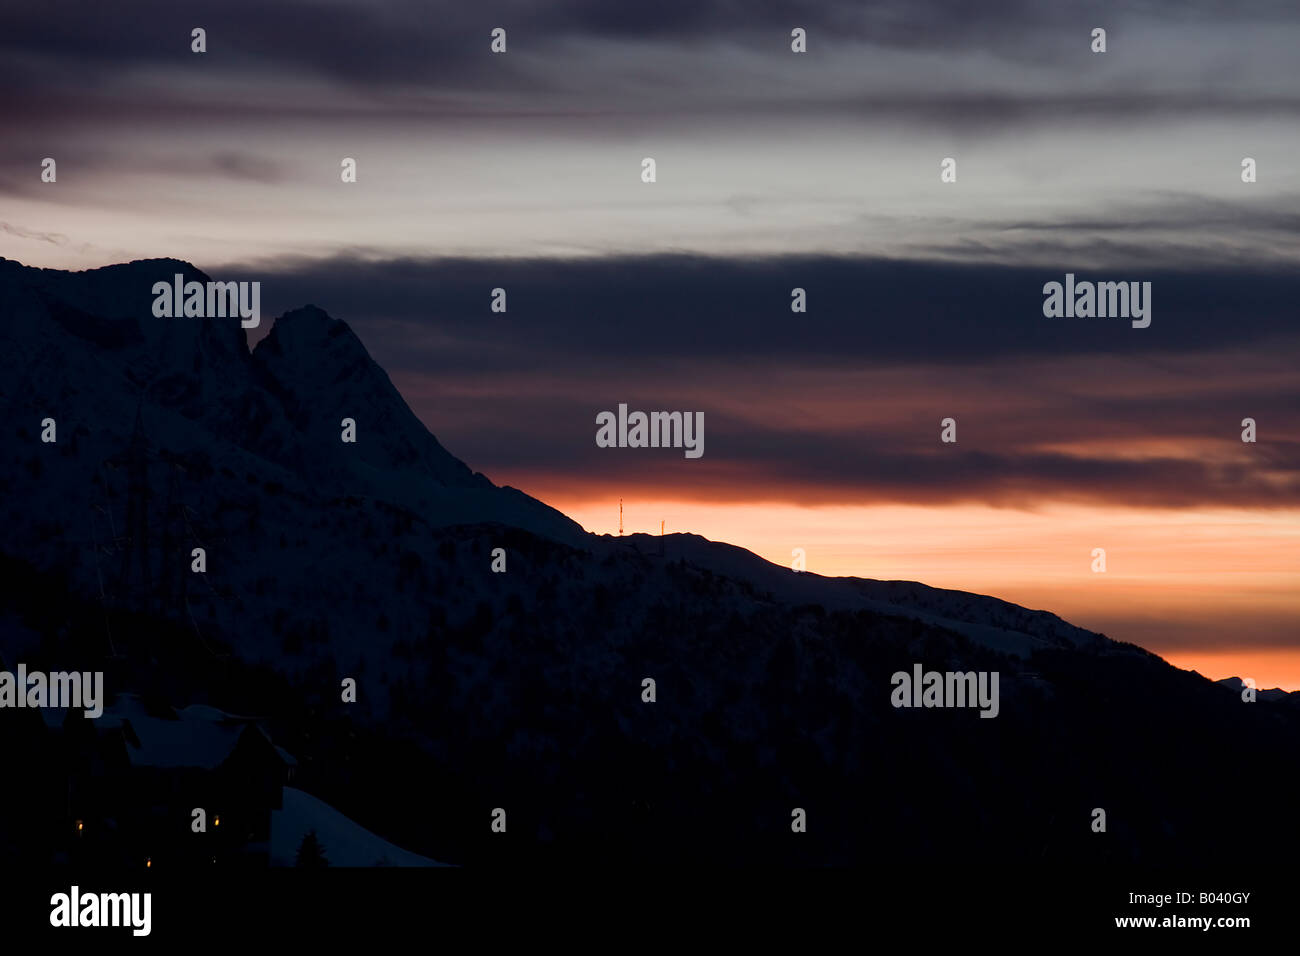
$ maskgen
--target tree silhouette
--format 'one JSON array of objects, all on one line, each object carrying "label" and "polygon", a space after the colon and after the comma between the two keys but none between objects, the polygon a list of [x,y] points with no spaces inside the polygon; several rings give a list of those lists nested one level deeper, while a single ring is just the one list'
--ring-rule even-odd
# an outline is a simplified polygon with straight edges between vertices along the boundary
[{"label": "tree silhouette", "polygon": [[314,829],[310,829],[304,836],[297,851],[296,866],[302,868],[322,868],[330,865],[325,855],[324,848],[321,844]]}]

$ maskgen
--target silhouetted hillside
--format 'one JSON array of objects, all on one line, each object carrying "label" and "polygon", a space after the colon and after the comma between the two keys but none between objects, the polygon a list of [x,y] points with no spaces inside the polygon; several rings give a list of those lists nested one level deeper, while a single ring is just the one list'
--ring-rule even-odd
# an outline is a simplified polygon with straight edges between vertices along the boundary
[{"label": "silhouetted hillside", "polygon": [[[152,318],[152,282],[204,275],[183,263],[156,259],[71,275],[0,260],[0,393],[7,416],[1,476],[5,597],[0,608],[0,654],[34,668],[106,671],[108,688],[265,715],[277,742],[298,758],[298,786],[400,847],[445,862],[602,860],[845,863],[933,860],[945,865],[1235,861],[1245,849],[1298,846],[1294,750],[1300,723],[1295,695],[1253,703],[1137,648],[993,598],[913,584],[799,574],[697,535],[593,537],[554,509],[471,471],[425,430],[346,324],[311,306],[285,315],[251,353],[236,320]],[[1001,703],[995,720],[970,709],[894,709],[890,676],[920,663],[928,670],[998,671]],[[40,856],[44,835],[10,812],[0,815],[0,847]],[[508,811],[508,837],[489,831],[494,807]],[[807,833],[791,833],[792,809],[807,810]],[[1107,833],[1091,832],[1093,808],[1106,809]],[[343,679],[357,680],[357,702],[340,701]],[[57,422],[57,443],[41,443],[44,418]],[[357,442],[341,442],[341,419],[355,421]],[[495,548],[505,549],[507,572],[491,571]],[[642,701],[643,678],[656,681],[656,702]],[[192,572],[193,549],[204,548],[206,572]]]}]

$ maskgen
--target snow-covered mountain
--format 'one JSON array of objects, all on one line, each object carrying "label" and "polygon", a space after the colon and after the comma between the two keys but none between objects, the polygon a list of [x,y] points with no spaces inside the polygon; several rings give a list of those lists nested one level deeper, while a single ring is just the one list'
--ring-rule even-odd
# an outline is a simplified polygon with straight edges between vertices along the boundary
[{"label": "snow-covered mountain", "polygon": [[[858,863],[906,855],[967,862],[983,852],[1025,861],[1233,859],[1242,845],[1300,839],[1282,795],[1296,784],[1294,765],[1277,762],[1300,734],[1300,713],[1285,700],[1245,706],[1199,675],[1178,671],[1143,650],[993,598],[916,584],[797,574],[738,548],[691,535],[596,537],[543,503],[471,471],[428,433],[346,323],[311,305],[285,314],[251,352],[238,319],[154,319],[153,282],[208,278],[188,264],[155,259],[78,273],[31,269],[0,259],[0,395],[8,425],[0,456],[0,563],[12,587],[0,608],[0,654],[51,668],[104,668],[111,692],[151,687],[178,701],[271,715],[277,740],[300,760],[299,785],[390,842],[442,861],[623,858]],[[1001,703],[996,721],[962,710],[893,708],[891,675],[920,663],[928,669],[999,672]],[[1271,766],[1275,786],[1246,795],[1208,754],[1230,753],[1245,766]],[[1088,814],[1098,805],[1112,813],[1111,839],[1095,839]],[[492,839],[488,810],[508,809],[512,840]],[[808,810],[809,831],[791,841],[791,808]],[[492,549],[506,549],[508,572],[492,573]],[[355,421],[357,442],[341,442],[342,419]],[[341,701],[340,683],[356,680],[356,703]],[[56,421],[57,443],[41,442],[45,419]],[[645,679],[656,681],[656,701],[644,701]]]},{"label": "snow-covered mountain", "polygon": [[606,552],[630,549],[645,555],[665,554],[734,579],[747,581],[793,604],[816,604],[828,609],[863,610],[902,615],[959,632],[980,645],[1024,658],[1035,649],[1103,648],[1109,643],[1103,636],[1069,624],[1050,612],[1030,610],[993,597],[900,581],[881,581],[850,577],[827,577],[810,573],[794,573],[739,547],[690,534],[674,534],[663,538],[641,533],[617,538],[603,536],[602,545]]},{"label": "snow-covered mountain", "polygon": [[[1300,700],[1300,692],[1289,692],[1280,688],[1261,689],[1257,688],[1255,693],[1258,701],[1278,701],[1290,699]],[[1247,686],[1241,678],[1235,676],[1218,680],[1217,683],[1239,694]]]},{"label": "snow-covered mountain", "polygon": [[[213,542],[227,566],[210,570],[237,595],[259,590],[261,563],[239,553],[266,504],[304,513],[298,526],[319,526],[330,508],[395,509],[426,527],[482,524],[521,529],[605,556],[633,551],[654,555],[661,544],[649,536],[592,537],[561,513],[512,488],[499,488],[448,453],[419,421],[346,323],[311,305],[284,314],[250,353],[238,319],[153,318],[151,289],[156,281],[209,279],[190,264],[161,258],[76,273],[31,269],[0,260],[0,308],[5,309],[0,370],[21,440],[10,447],[30,470],[42,471],[40,423],[49,416],[59,429],[60,480],[51,484],[35,473],[20,494],[9,494],[7,518],[19,551],[41,566],[72,568],[85,588],[95,587],[126,546],[131,442],[138,439],[153,510],[166,509],[157,499],[175,482],[162,458],[203,484],[197,494],[153,516],[159,540],[143,543],[158,577],[175,580],[188,565],[189,548],[175,552],[170,570],[157,552],[165,528],[197,547]],[[991,598],[909,584],[793,573],[742,549],[690,535],[672,535],[668,543],[674,557],[771,591],[785,602],[899,613],[956,630],[990,647],[1023,655],[1032,647],[1069,646],[1101,640],[1044,612],[1031,612]],[[44,515],[63,515],[61,547],[44,540]],[[341,441],[343,420],[355,422],[357,442]],[[230,519],[234,510],[247,515],[248,527],[237,528]],[[322,551],[316,557],[325,575],[334,556]]]},{"label": "snow-covered mountain", "polygon": [[445,865],[404,850],[374,835],[319,799],[294,788],[286,787],[283,792],[283,808],[272,812],[270,857],[272,866],[290,867],[296,865],[296,856],[304,838],[310,831],[315,833],[329,865],[339,867],[374,867],[379,866],[428,867]]},{"label": "snow-covered mountain", "polygon": [[[76,467],[93,467],[128,448],[140,412],[142,434],[150,449],[193,458],[200,466],[236,473],[236,481],[305,485],[315,493],[370,498],[410,509],[432,524],[500,522],[570,542],[583,535],[579,526],[558,512],[513,489],[497,487],[446,452],[418,420],[346,324],[310,306],[278,318],[272,331],[251,353],[238,319],[153,318],[151,289],[156,281],[209,281],[190,264],[160,258],[76,273],[26,268],[0,259],[0,308],[4,316],[0,376],[17,425],[35,436],[44,417],[54,417],[64,442],[77,447]],[[344,417],[358,423],[355,445],[340,441]]]}]

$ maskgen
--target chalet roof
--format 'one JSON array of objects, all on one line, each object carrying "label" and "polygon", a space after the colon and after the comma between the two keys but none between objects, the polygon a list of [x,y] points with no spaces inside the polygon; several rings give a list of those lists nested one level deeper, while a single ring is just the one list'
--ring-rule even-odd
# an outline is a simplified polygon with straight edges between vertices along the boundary
[{"label": "chalet roof", "polygon": [[228,721],[249,722],[259,719],[254,717],[230,714],[210,705],[202,704],[192,704],[178,711],[180,715],[211,720],[221,720]]},{"label": "chalet roof", "polygon": [[147,706],[137,695],[121,693],[96,723],[98,732],[120,730],[124,739],[127,758],[132,766],[173,769],[182,768],[214,769],[222,764],[234,751],[242,734],[250,728],[270,743],[261,729],[248,718],[234,717],[208,705],[192,705],[181,710]]},{"label": "chalet roof", "polygon": [[128,739],[127,754],[131,765],[164,768],[185,768],[216,769],[231,755],[246,725],[226,725],[209,721],[188,719],[166,720],[153,717],[144,717],[127,720],[134,739]]}]

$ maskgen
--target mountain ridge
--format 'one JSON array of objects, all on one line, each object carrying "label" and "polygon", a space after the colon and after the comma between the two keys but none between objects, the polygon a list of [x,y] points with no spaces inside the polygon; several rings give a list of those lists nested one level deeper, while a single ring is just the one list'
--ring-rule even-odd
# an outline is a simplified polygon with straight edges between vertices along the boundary
[{"label": "mountain ridge", "polygon": [[[496,486],[452,456],[415,416],[347,324],[312,306],[288,311],[251,351],[238,320],[155,319],[141,290],[178,268],[174,260],[141,260],[82,279],[0,265],[0,397],[11,415],[0,476],[6,533],[0,555],[15,587],[0,609],[0,654],[52,669],[102,667],[118,692],[151,688],[184,703],[273,716],[276,740],[300,758],[300,784],[375,834],[436,860],[657,858],[840,864],[920,852],[956,862],[984,852],[1026,861],[1233,860],[1250,841],[1300,839],[1285,802],[1296,773],[1284,765],[1271,788],[1246,794],[1203,754],[1229,748],[1247,765],[1285,753],[1300,729],[1296,697],[1244,705],[1220,686],[1135,647],[995,598],[901,582],[825,577],[780,567],[738,547],[688,534],[595,536],[524,492]],[[1001,709],[995,721],[960,710],[893,708],[889,675],[920,665],[929,670],[1000,673]],[[514,840],[505,845],[473,821],[503,802],[512,805]],[[790,807],[813,807],[817,825],[791,843]],[[1097,839],[1086,814],[1100,804],[1115,814],[1111,839]],[[342,703],[338,688],[347,676],[358,684],[356,702]],[[357,443],[341,442],[342,418],[356,421]],[[40,441],[45,418],[57,421],[57,443]],[[657,681],[657,701],[644,700],[644,679]],[[204,549],[205,570],[192,570],[194,548]],[[422,794],[438,794],[434,823]]]},{"label": "mountain ridge", "polygon": [[[609,547],[554,509],[516,489],[497,486],[446,451],[413,412],[346,322],[309,303],[276,316],[267,334],[250,349],[215,349],[199,334],[186,335],[166,359],[173,365],[194,367],[195,360],[219,365],[213,376],[197,375],[199,387],[172,387],[169,377],[156,375],[147,383],[166,403],[180,400],[182,415],[206,424],[221,436],[238,435],[240,446],[337,494],[360,494],[405,507],[435,524],[476,524],[488,519],[540,533],[568,544],[597,548]],[[836,606],[882,609],[903,607],[929,621],[961,626],[997,646],[1022,652],[1046,639],[1043,634],[1023,634],[1006,626],[953,615],[952,599],[947,613],[922,606],[924,597],[966,595],[985,605],[998,599],[907,582],[882,582],[856,577],[826,579],[814,574],[799,578],[736,545],[688,536],[690,558],[702,566],[762,582],[792,599],[816,600]],[[110,297],[136,304],[110,320],[155,330],[141,341],[160,343],[166,338],[155,331],[176,326],[219,329],[223,341],[244,334],[235,319],[151,319],[140,292],[178,272],[189,280],[208,281],[208,274],[189,263],[160,257],[77,272],[21,269],[38,274],[35,285],[53,301],[45,303],[52,319],[58,314],[60,303],[92,307]],[[359,438],[351,448],[339,440],[343,418],[356,422]],[[1093,641],[1097,636],[1062,622],[1063,631]],[[60,289],[58,276],[73,276],[71,293]],[[216,417],[207,411],[213,405],[231,410]],[[1047,613],[1018,609],[1024,619]],[[449,496],[436,489],[458,490]]]}]

